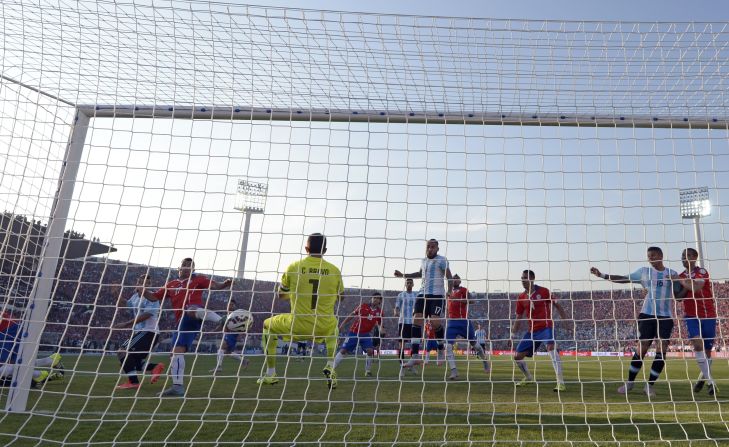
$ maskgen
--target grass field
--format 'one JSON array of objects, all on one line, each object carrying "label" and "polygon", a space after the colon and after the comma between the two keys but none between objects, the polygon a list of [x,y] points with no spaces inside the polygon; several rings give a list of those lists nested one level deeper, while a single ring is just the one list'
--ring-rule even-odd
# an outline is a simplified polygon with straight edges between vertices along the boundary
[{"label": "grass field", "polygon": [[[253,358],[249,369],[237,372],[237,362],[226,359],[227,376],[211,378],[207,372],[214,364],[214,356],[188,357],[188,369],[195,364],[186,399],[161,399],[155,396],[164,387],[164,379],[154,385],[145,382],[135,398],[134,392],[112,390],[119,379],[115,357],[63,357],[68,372],[64,381],[48,382],[41,391],[33,391],[30,402],[32,414],[0,414],[0,445],[15,446],[87,445],[102,446],[155,445],[388,445],[661,445],[680,446],[729,445],[729,398],[710,398],[705,392],[694,397],[690,386],[698,371],[693,360],[670,360],[652,400],[636,390],[626,398],[615,391],[629,361],[617,358],[566,358],[564,362],[568,391],[558,394],[552,391],[555,377],[549,360],[542,357],[530,364],[539,382],[526,390],[514,387],[512,362],[506,357],[497,357],[491,375],[484,374],[478,362],[458,361],[462,379],[457,383],[444,380],[446,369],[433,363],[425,368],[423,375],[397,380],[398,364],[393,357],[374,363],[374,378],[363,378],[363,361],[347,358],[339,368],[339,388],[329,393],[320,371],[325,361],[320,358],[297,360],[279,357],[279,374],[288,377],[276,385],[257,386],[255,380],[261,370],[262,358]],[[729,378],[728,360],[718,358],[714,364],[715,377]],[[729,390],[729,380],[719,380],[719,388]]]}]

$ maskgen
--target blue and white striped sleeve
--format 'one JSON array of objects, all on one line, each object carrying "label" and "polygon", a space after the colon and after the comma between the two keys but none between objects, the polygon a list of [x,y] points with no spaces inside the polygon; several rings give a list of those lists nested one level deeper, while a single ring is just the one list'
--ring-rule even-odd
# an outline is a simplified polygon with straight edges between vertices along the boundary
[{"label": "blue and white striped sleeve", "polygon": [[635,283],[639,283],[642,281],[644,269],[642,266],[641,268],[640,268],[629,275],[628,274],[628,278],[631,282]]}]

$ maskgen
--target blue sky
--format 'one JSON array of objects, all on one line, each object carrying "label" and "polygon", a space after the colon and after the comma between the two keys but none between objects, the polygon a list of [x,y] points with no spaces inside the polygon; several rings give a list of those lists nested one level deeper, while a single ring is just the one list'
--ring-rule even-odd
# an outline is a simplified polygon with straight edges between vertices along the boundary
[{"label": "blue sky", "polygon": [[616,0],[611,2],[558,0],[550,1],[526,0],[515,2],[466,1],[446,2],[433,0],[413,1],[398,1],[374,0],[366,2],[347,0],[336,1],[318,0],[309,0],[303,2],[260,0],[255,4],[285,7],[304,7],[314,9],[325,9],[339,11],[355,11],[381,13],[448,16],[527,19],[619,21],[696,21],[700,22],[725,21],[729,19],[729,6],[723,2],[700,0],[691,2],[674,0],[651,0],[638,2],[626,0]]},{"label": "blue sky", "polygon": [[[342,267],[347,285],[399,289],[392,270],[417,271],[427,237],[442,239],[442,251],[473,290],[518,290],[521,269],[533,268],[545,285],[561,290],[603,288],[608,284],[589,282],[589,265],[620,275],[643,265],[646,245],[663,245],[671,267],[678,269],[680,249],[693,241],[693,227],[678,216],[678,187],[709,186],[715,207],[703,226],[710,269],[718,279],[727,278],[726,226],[729,156],[728,131],[505,126],[419,125],[338,123],[96,119],[88,137],[69,226],[118,247],[117,259],[156,265],[176,265],[181,258],[193,254],[201,271],[229,274],[235,269],[243,216],[232,209],[237,178],[244,177],[269,183],[270,193],[265,216],[254,216],[246,275],[270,281],[301,254],[304,234],[321,230],[330,235],[330,258]],[[236,42],[219,18],[209,31],[217,37],[215,57],[206,58],[205,44],[193,49],[187,35],[174,37],[174,47],[183,57],[171,58],[166,34],[158,28],[159,43],[150,43],[144,27],[138,32],[146,39],[118,41],[123,52],[142,45],[138,58],[109,55],[97,64],[68,57],[58,61],[25,43],[27,61],[47,64],[42,77],[6,58],[5,70],[101,102],[204,102],[237,103],[294,100],[298,106],[332,103],[402,107],[403,97],[419,106],[439,104],[456,109],[459,105],[549,110],[596,110],[603,115],[639,109],[644,113],[702,115],[689,105],[704,104],[725,113],[725,103],[700,95],[722,89],[723,57],[702,59],[701,48],[725,52],[727,47],[712,43],[713,31],[725,40],[721,24],[713,28],[641,24],[639,30],[651,38],[644,42],[628,23],[618,32],[609,32],[615,24],[602,23],[601,33],[585,34],[589,49],[579,53],[580,24],[568,24],[571,33],[539,32],[539,24],[529,24],[530,32],[516,33],[525,22],[498,23],[513,30],[517,40],[495,45],[505,34],[482,31],[483,21],[456,20],[466,31],[448,28],[449,19],[438,19],[437,45],[418,47],[431,31],[427,19],[402,18],[404,31],[414,35],[389,40],[396,27],[383,28],[365,45],[358,24],[344,24],[351,48],[338,42],[337,15],[329,13],[325,33],[331,40],[304,39],[276,21],[282,32],[257,35],[262,23],[242,20],[236,25],[252,33],[251,42]],[[729,19],[728,10],[692,1],[690,12],[680,2],[612,3],[530,2],[509,3],[463,2],[455,6],[442,2],[310,2],[307,8],[407,14],[565,20],[680,21]],[[38,124],[68,119],[65,108],[38,113],[30,97],[17,96],[5,88],[2,135],[10,144],[4,179],[34,178],[33,183],[1,195],[7,206],[42,217],[48,207],[65,139],[64,127]],[[84,36],[64,36],[61,49],[84,37],[89,54],[106,49],[108,37],[89,28]],[[652,38],[662,39],[665,58],[678,61],[654,65]],[[527,38],[549,43],[547,49],[532,54]],[[267,43],[266,39],[289,39],[284,48]],[[29,160],[51,160],[28,171]],[[613,54],[600,56],[603,38]],[[227,58],[227,43],[242,51]],[[555,63],[540,59],[551,47]],[[18,138],[16,123],[25,125],[24,138]],[[302,21],[291,19],[287,24],[302,27]],[[622,72],[621,58],[632,63]],[[433,57],[416,65],[423,54]]]}]

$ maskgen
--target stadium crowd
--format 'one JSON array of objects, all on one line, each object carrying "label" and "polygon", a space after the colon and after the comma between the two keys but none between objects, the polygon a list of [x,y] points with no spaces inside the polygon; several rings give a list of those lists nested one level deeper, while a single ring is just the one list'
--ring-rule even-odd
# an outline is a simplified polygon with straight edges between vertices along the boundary
[{"label": "stadium crowd", "polygon": [[[115,351],[129,335],[128,331],[110,329],[114,322],[128,317],[118,313],[116,305],[120,296],[125,298],[132,295],[135,280],[148,270],[154,287],[159,287],[177,274],[175,269],[144,266],[99,258],[85,261],[64,261],[55,288],[42,343],[47,345],[60,346],[61,350]],[[616,289],[612,290],[558,292],[558,296],[571,318],[566,321],[557,321],[555,325],[555,337],[562,350],[617,351],[629,349],[635,342],[637,308],[645,291],[637,289]],[[208,308],[223,312],[231,296],[240,308],[250,309],[254,316],[254,324],[249,330],[246,346],[253,350],[259,347],[263,321],[271,315],[288,311],[288,303],[274,299],[275,283],[266,281],[243,280],[236,283],[232,291],[209,292]],[[517,294],[495,293],[473,293],[474,303],[470,309],[470,317],[483,325],[487,332],[491,349],[506,350],[512,348],[510,326],[514,313]],[[729,331],[729,283],[715,283],[715,292],[720,319],[717,349],[724,349]],[[394,316],[394,302],[399,291],[384,291],[383,349],[395,349],[397,342],[393,338],[397,331],[397,320]],[[360,289],[346,289],[337,313],[341,316],[347,315],[360,303],[369,301],[372,290]],[[164,306],[160,323],[164,336],[157,350],[162,351],[169,350],[169,339],[174,327],[173,311]],[[197,349],[204,352],[215,352],[220,341],[220,334],[208,332],[201,339]],[[0,277],[0,288],[5,296],[11,296],[11,277],[2,273]],[[673,339],[681,340],[686,336],[683,324],[676,324]],[[681,349],[683,341],[673,344],[673,349]],[[677,315],[682,315],[681,303],[677,303]],[[203,331],[212,331],[212,327],[208,322]]]}]

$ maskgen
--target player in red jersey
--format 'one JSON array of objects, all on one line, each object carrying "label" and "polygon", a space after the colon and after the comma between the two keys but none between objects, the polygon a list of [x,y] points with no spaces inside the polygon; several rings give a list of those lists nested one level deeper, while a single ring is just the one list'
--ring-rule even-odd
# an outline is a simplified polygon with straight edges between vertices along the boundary
[{"label": "player in red jersey", "polygon": [[[430,351],[436,351],[436,362],[437,366],[442,366],[442,361],[443,353],[445,349],[444,340],[437,338],[436,332],[429,320],[426,320],[423,328],[424,336],[423,345],[425,349],[423,361],[423,365],[427,365],[430,361]],[[417,373],[413,365],[413,369],[409,369],[412,373]],[[400,376],[403,376],[402,372]]]},{"label": "player in red jersey", "polygon": [[697,266],[698,252],[692,248],[688,248],[682,251],[682,262],[685,269],[678,277],[672,278],[678,280],[682,287],[682,291],[677,294],[677,298],[683,300],[685,319],[688,334],[694,348],[696,361],[702,374],[693,388],[695,393],[700,392],[707,381],[709,395],[715,395],[717,389],[710,372],[712,348],[716,334],[717,315],[711,281],[708,273],[704,268]]},{"label": "player in red jersey", "polygon": [[567,314],[551,294],[549,290],[534,283],[535,273],[530,270],[524,270],[521,277],[524,292],[518,297],[516,315],[516,319],[513,325],[512,334],[516,334],[520,328],[522,319],[527,318],[529,322],[529,330],[524,336],[518,345],[513,360],[526,377],[515,386],[525,386],[533,382],[533,378],[523,358],[532,356],[542,343],[546,344],[547,351],[552,360],[553,365],[557,378],[557,385],[554,389],[555,393],[566,390],[563,378],[561,361],[559,353],[555,346],[553,331],[552,306],[556,309],[562,319],[567,319]]},{"label": "player in red jersey", "polygon": [[214,312],[206,310],[203,301],[203,292],[207,290],[215,291],[230,288],[232,280],[228,279],[221,283],[217,283],[206,276],[194,273],[195,264],[192,258],[184,258],[178,270],[178,278],[170,281],[166,285],[155,292],[146,289],[142,286],[137,289],[138,293],[151,301],[157,301],[168,298],[175,313],[177,329],[172,338],[173,349],[170,366],[173,382],[173,386],[162,392],[161,397],[184,397],[184,377],[185,365],[184,354],[190,351],[197,336],[201,331],[203,321],[211,321],[218,324],[225,322],[221,316]]},{"label": "player in red jersey", "polygon": [[484,371],[489,372],[490,368],[483,349],[476,341],[474,329],[472,324],[468,319],[468,305],[472,303],[467,287],[461,287],[461,278],[457,275],[453,275],[453,288],[447,297],[446,347],[446,356],[450,370],[449,380],[457,380],[458,374],[453,347],[458,337],[467,340],[483,363]]},{"label": "player in red jersey", "polygon": [[350,320],[354,319],[354,323],[350,327],[348,336],[341,347],[335,358],[333,367],[335,369],[348,353],[355,353],[358,346],[361,350],[365,350],[367,354],[365,364],[365,376],[371,376],[371,368],[374,351],[371,333],[375,327],[379,327],[381,337],[385,336],[381,329],[382,321],[382,297],[379,292],[375,292],[372,296],[370,304],[362,303],[349,315],[342,322],[339,328],[340,334]]}]

